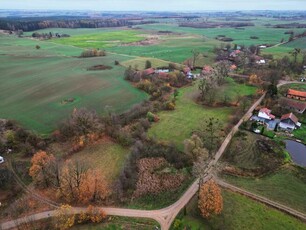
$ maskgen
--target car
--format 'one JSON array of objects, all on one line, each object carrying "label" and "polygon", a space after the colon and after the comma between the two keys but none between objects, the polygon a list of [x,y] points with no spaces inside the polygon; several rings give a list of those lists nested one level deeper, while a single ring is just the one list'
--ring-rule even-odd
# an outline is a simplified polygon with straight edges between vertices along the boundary
[{"label": "car", "polygon": [[1,155],[0,158],[0,164],[4,162],[4,159]]}]

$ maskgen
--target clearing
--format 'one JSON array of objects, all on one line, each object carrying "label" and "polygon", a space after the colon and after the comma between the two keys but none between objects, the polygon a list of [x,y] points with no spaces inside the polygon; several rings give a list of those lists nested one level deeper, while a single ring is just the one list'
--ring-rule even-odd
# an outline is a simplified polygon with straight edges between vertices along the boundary
[{"label": "clearing", "polygon": [[271,208],[265,205],[252,200],[244,196],[225,190],[222,191],[224,206],[222,213],[218,216],[213,216],[210,220],[206,220],[201,217],[197,208],[197,199],[195,198],[187,205],[187,216],[182,216],[182,224],[191,226],[191,230],[197,230],[199,229],[204,230],[215,229],[242,230],[246,229],[253,230],[263,229],[268,230],[272,230],[276,229],[280,230],[295,229],[305,229],[305,224],[299,220],[294,218],[279,211]]}]

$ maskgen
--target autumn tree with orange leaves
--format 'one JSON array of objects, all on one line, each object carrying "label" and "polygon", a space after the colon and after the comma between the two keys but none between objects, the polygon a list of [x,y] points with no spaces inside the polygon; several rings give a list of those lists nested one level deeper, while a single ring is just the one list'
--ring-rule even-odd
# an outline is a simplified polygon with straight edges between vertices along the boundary
[{"label": "autumn tree with orange leaves", "polygon": [[201,215],[205,218],[209,218],[211,215],[216,214],[220,214],[223,208],[223,200],[220,187],[216,184],[214,180],[213,181],[212,179],[207,182],[201,186],[199,194],[198,207],[200,209]]},{"label": "autumn tree with orange leaves", "polygon": [[103,200],[107,197],[109,193],[109,189],[108,184],[104,176],[101,171],[88,169],[83,163],[77,161],[71,162],[71,161],[66,163],[62,170],[61,177],[61,186],[59,190],[62,197],[68,202],[74,202],[83,203],[94,202],[98,201]]},{"label": "autumn tree with orange leaves", "polygon": [[29,175],[31,176],[33,180],[36,184],[41,186],[48,187],[50,184],[50,180],[49,175],[51,164],[55,161],[55,157],[51,154],[52,155],[48,155],[45,151],[37,151],[39,152],[35,153],[31,160],[32,165],[31,166],[29,171]]}]

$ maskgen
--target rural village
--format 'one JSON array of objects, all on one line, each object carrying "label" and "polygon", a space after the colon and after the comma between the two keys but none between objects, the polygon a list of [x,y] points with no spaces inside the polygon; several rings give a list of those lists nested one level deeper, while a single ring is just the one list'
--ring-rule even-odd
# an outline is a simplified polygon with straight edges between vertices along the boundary
[{"label": "rural village", "polygon": [[306,229],[306,12],[281,11],[236,11],[191,13],[143,12],[115,12],[91,14],[81,11],[75,16],[69,11],[53,12],[33,11],[33,17],[25,11],[0,10],[0,229],[159,229],[163,230],[214,229]]}]

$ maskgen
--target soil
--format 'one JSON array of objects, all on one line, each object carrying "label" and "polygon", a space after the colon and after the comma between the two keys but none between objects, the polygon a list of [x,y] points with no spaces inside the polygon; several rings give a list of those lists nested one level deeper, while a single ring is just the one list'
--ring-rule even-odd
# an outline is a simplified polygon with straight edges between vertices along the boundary
[{"label": "soil", "polygon": [[111,66],[101,65],[94,65],[96,66],[92,66],[86,69],[89,71],[93,71],[92,70],[94,71],[101,70],[109,70],[113,68]]}]

